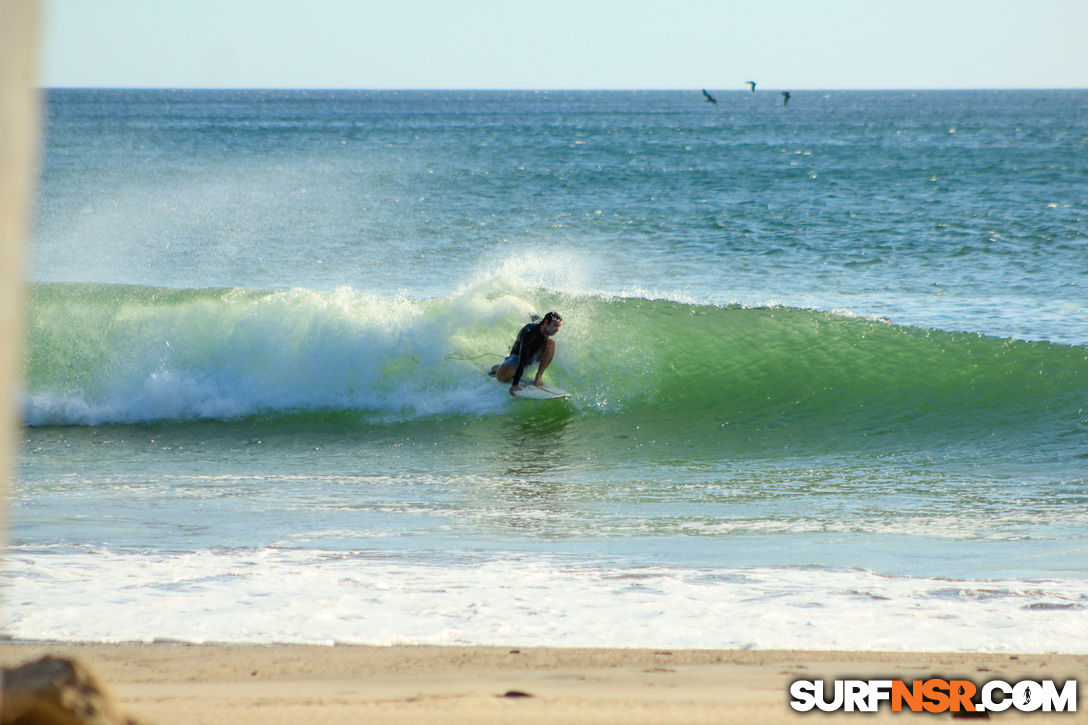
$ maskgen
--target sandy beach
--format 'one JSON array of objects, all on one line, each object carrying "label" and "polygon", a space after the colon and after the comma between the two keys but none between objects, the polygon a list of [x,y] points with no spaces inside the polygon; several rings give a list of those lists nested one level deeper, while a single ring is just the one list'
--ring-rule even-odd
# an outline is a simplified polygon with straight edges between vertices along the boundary
[{"label": "sandy beach", "polygon": [[[0,650],[1,663],[7,668],[47,654],[76,658],[91,668],[117,696],[130,715],[143,722],[163,725],[379,722],[384,723],[661,723],[784,722],[803,716],[789,707],[789,685],[797,679],[876,678],[911,680],[935,677],[986,680],[1088,679],[1088,655],[1061,655],[538,648],[427,646],[369,647],[99,644],[61,645],[5,643]],[[839,714],[836,718],[882,722],[917,717],[909,713],[891,713],[885,704],[878,714]],[[1011,710],[992,717],[1006,723],[1070,716],[1041,713],[1027,715]]]}]

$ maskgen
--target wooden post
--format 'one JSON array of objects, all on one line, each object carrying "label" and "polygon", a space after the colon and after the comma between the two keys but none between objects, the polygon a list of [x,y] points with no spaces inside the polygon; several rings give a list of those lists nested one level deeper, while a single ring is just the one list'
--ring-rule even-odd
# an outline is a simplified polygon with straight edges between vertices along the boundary
[{"label": "wooden post", "polygon": [[37,78],[38,0],[0,0],[0,542],[5,540],[4,528],[8,487],[19,415],[16,396],[17,382],[22,365],[23,291],[23,247],[30,225],[30,209],[37,160],[39,120]]}]

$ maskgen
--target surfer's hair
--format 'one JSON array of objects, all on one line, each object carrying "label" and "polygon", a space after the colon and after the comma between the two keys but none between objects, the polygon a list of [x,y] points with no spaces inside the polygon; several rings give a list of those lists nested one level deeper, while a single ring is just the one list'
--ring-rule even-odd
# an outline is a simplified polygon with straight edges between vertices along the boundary
[{"label": "surfer's hair", "polygon": [[553,320],[562,321],[562,317],[558,312],[550,311],[544,316],[543,321],[545,322],[549,322]]}]

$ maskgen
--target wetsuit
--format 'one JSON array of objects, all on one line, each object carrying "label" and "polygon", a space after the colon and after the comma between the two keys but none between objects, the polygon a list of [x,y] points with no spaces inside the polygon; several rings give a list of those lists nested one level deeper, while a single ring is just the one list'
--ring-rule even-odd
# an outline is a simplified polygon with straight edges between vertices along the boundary
[{"label": "wetsuit", "polygon": [[510,355],[518,357],[518,361],[515,374],[512,380],[512,386],[519,386],[525,367],[535,361],[544,349],[547,339],[541,330],[542,323],[538,321],[527,324],[519,332],[515,342],[511,349]]}]

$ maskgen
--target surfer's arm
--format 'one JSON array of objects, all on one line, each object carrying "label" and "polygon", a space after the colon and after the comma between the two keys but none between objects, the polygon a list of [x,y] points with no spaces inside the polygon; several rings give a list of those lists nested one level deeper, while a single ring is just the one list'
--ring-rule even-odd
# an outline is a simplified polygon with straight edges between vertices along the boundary
[{"label": "surfer's arm", "polygon": [[524,371],[525,364],[523,358],[519,362],[519,363],[514,376],[512,379],[512,387],[518,387]]},{"label": "surfer's arm", "polygon": [[518,355],[519,362],[512,380],[511,395],[518,389],[520,389],[519,384],[530,356],[527,345],[528,329],[531,326],[527,326],[518,333],[512,353]]},{"label": "surfer's arm", "polygon": [[525,358],[520,356],[519,362],[512,380],[512,391],[518,387],[524,371],[525,365]]}]

